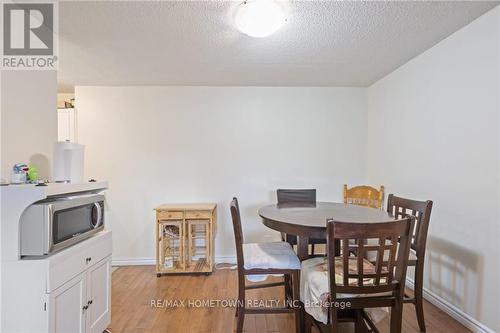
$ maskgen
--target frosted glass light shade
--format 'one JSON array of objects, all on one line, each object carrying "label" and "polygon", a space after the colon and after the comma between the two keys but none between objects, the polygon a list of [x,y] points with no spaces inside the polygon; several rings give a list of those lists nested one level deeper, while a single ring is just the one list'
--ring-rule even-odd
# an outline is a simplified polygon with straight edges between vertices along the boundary
[{"label": "frosted glass light shade", "polygon": [[249,0],[242,3],[238,8],[235,14],[234,19],[236,27],[243,33],[252,37],[260,38],[269,36],[280,28],[285,23],[285,16],[281,7],[274,0]]}]

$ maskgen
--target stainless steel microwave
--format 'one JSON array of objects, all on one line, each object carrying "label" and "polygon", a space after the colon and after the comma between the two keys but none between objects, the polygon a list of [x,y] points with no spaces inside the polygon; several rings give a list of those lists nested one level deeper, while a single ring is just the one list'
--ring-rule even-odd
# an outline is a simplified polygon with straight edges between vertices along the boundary
[{"label": "stainless steel microwave", "polygon": [[28,207],[21,216],[20,225],[20,252],[21,256],[39,256],[48,255],[79,242],[89,237],[104,228],[104,196],[99,194],[85,194],[81,195],[71,195],[49,199],[37,202]]}]

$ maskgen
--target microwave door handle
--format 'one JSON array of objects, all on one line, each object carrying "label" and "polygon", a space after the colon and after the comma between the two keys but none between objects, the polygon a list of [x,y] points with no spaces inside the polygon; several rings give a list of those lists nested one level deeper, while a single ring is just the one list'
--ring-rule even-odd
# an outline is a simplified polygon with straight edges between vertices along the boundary
[{"label": "microwave door handle", "polygon": [[47,205],[45,220],[46,224],[45,226],[47,234],[47,240],[45,243],[46,248],[44,250],[45,254],[49,254],[52,250],[54,245],[53,232],[53,224],[54,212],[55,210],[53,204]]},{"label": "microwave door handle", "polygon": [[54,211],[77,207],[78,206],[93,204],[97,202],[104,201],[104,195],[83,195],[81,196],[74,196],[66,197],[66,199],[58,200],[50,203],[53,207]]},{"label": "microwave door handle", "polygon": [[97,211],[97,216],[96,223],[94,224],[92,224],[94,229],[98,227],[102,218],[102,212],[101,207],[99,203],[100,202],[95,202],[94,205]]}]

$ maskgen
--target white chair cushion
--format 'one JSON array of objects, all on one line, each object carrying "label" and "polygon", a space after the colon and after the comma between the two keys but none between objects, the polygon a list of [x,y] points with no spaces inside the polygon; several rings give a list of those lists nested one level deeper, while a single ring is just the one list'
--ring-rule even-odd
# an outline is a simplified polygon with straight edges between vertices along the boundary
[{"label": "white chair cushion", "polygon": [[[300,284],[300,298],[304,305],[305,311],[318,321],[327,324],[328,318],[328,309],[324,305],[329,297],[329,281],[327,263],[327,257],[319,257],[306,260],[302,262],[302,266]],[[365,309],[367,313],[374,322],[382,320],[388,313],[388,309],[384,308],[374,308],[370,309]],[[336,280],[337,284],[341,284],[343,280],[342,269],[336,275]],[[341,294],[337,294],[337,298],[359,297],[364,295]],[[349,265],[355,272],[357,269],[356,264],[356,260],[350,260]],[[365,260],[364,267],[364,271],[368,271],[370,263]],[[369,279],[364,281],[367,286],[370,282]],[[339,258],[339,266],[342,267],[342,263]]]},{"label": "white chair cushion", "polygon": [[[290,244],[286,242],[269,242],[267,243],[249,243],[243,244],[244,266],[245,269],[295,269],[299,270],[302,267],[298,258]],[[266,280],[267,275],[248,275],[247,280],[254,282]]]},{"label": "white chair cushion", "polygon": [[300,269],[301,267],[300,261],[289,243],[285,242],[270,242],[266,243],[249,243],[243,244],[244,264],[244,269]]}]

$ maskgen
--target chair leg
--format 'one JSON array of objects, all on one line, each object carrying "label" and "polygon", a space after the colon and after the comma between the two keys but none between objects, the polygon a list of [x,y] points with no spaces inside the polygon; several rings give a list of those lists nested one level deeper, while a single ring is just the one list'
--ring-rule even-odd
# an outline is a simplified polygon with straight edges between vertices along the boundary
[{"label": "chair leg", "polygon": [[287,302],[290,301],[293,299],[292,282],[291,276],[285,273],[284,278],[285,300],[288,308],[289,303]]},{"label": "chair leg", "polygon": [[311,244],[311,255],[314,256],[315,254],[315,244]]},{"label": "chair leg", "polygon": [[364,310],[357,309],[359,310],[356,310],[355,332],[356,333],[366,333],[366,328],[362,312]]},{"label": "chair leg", "polygon": [[237,325],[236,332],[238,333],[242,333],[243,331],[243,327],[245,312],[246,299],[245,288],[245,277],[243,273],[238,272],[238,302],[236,311],[237,321]]},{"label": "chair leg", "polygon": [[243,331],[244,317],[245,315],[244,310],[245,312],[244,307],[242,307],[237,310],[238,315],[237,320],[237,325],[236,332],[238,333],[242,333]]},{"label": "chair leg", "polygon": [[302,308],[300,304],[300,292],[299,271],[294,271],[292,275],[293,298],[293,302],[295,319],[296,333],[304,332],[304,325]]},{"label": "chair leg", "polygon": [[313,324],[311,320],[310,316],[306,315],[304,319],[305,328],[304,331],[306,333],[311,333],[311,329],[313,325]]},{"label": "chair leg", "polygon": [[402,316],[403,304],[401,300],[397,300],[396,299],[395,304],[391,309],[390,317],[390,333],[401,333],[402,327]]},{"label": "chair leg", "polygon": [[418,264],[415,271],[415,283],[414,287],[415,307],[419,328],[422,333],[426,331],[424,315],[423,306],[423,267],[421,267]]},{"label": "chair leg", "polygon": [[329,333],[338,333],[339,331],[338,324],[339,326],[338,314],[337,310],[332,307],[330,309],[330,325],[331,325]]}]

